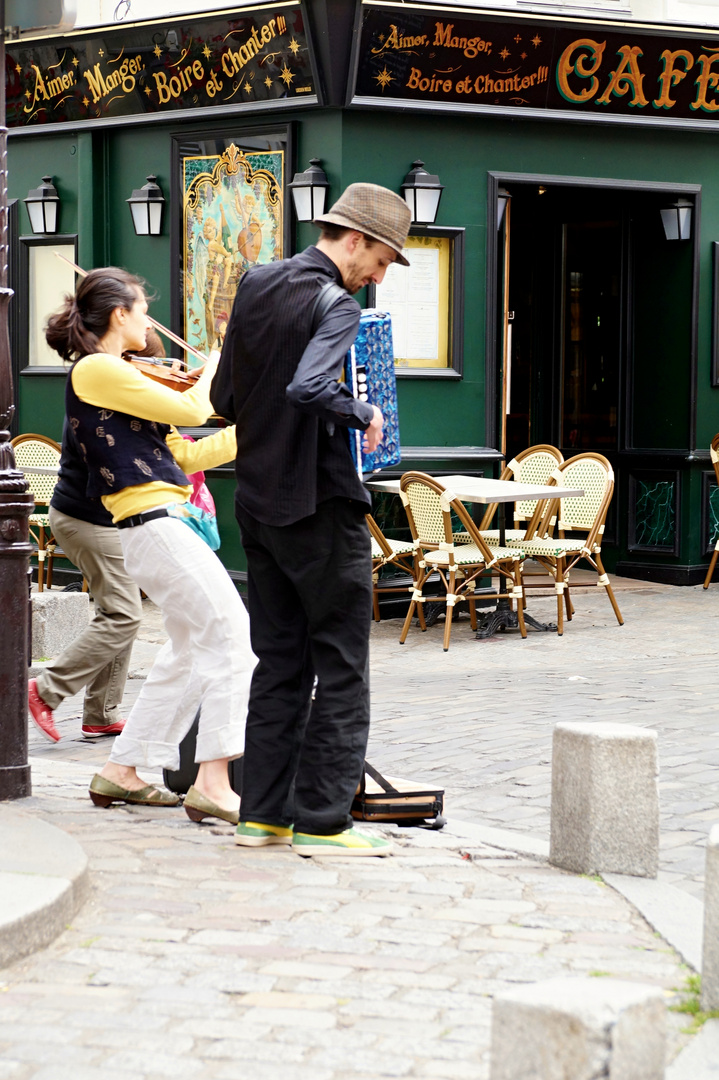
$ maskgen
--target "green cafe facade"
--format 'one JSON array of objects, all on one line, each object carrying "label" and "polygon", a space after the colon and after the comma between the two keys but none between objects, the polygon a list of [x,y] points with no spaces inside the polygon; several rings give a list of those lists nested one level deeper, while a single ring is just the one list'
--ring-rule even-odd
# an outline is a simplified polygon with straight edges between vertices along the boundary
[{"label": "green cafe facade", "polygon": [[[74,283],[73,271],[55,252],[86,268],[117,263],[145,277],[154,298],[150,312],[201,354],[220,346],[239,277],[252,264],[289,256],[315,241],[316,229],[296,218],[289,182],[318,158],[333,201],[351,181],[372,181],[398,191],[418,158],[444,188],[435,222],[414,227],[408,241],[411,270],[392,269],[383,285],[359,301],[389,309],[393,317],[403,463],[397,468],[498,475],[502,460],[535,443],[553,443],[567,456],[598,450],[614,465],[616,487],[604,542],[605,562],[613,573],[678,584],[701,582],[719,525],[719,501],[708,445],[719,428],[719,280],[719,31],[481,11],[432,3],[283,0],[8,44],[7,95],[12,301],[11,332],[17,405],[15,433],[37,432],[61,438],[65,369],[43,343],[43,321]],[[245,565],[233,517],[233,470],[228,466],[209,474],[223,538],[221,557],[240,586]],[[164,201],[159,235],[136,233],[128,203],[153,176]],[[57,193],[57,232],[32,232],[25,199],[48,175]],[[388,527],[400,524],[397,507],[378,506]]]}]

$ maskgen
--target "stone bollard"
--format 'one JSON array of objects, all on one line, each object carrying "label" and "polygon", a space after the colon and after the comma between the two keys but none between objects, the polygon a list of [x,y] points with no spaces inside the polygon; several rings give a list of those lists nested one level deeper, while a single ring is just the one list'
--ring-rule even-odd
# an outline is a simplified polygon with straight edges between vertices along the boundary
[{"label": "stone bollard", "polygon": [[719,825],[714,825],[710,832],[706,850],[706,860],[702,976],[701,1006],[704,1011],[719,1009]]},{"label": "stone bollard", "polygon": [[492,1014],[490,1080],[665,1080],[666,1016],[663,991],[656,987],[606,978],[578,978],[553,979],[523,986],[494,998]]},{"label": "stone bollard", "polygon": [[89,597],[87,593],[75,592],[59,592],[46,591],[32,594],[32,659],[50,658],[58,655],[87,625],[90,618]]},{"label": "stone bollard", "polygon": [[567,723],[555,725],[553,740],[550,851],[550,864],[579,873],[610,872],[646,877],[657,877],[659,828],[656,747],[656,732],[634,726],[606,722],[586,723]]}]

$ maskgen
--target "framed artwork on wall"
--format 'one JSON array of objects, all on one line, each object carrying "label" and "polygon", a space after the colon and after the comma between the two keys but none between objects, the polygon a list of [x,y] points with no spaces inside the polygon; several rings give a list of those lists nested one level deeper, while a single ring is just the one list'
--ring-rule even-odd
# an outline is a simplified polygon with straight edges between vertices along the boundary
[{"label": "framed artwork on wall", "polygon": [[392,317],[393,342],[396,376],[429,377],[461,377],[462,370],[464,271],[464,229],[429,226],[411,230],[403,249],[410,265],[405,267],[394,264],[389,267],[382,283],[368,288],[368,305],[389,312]]},{"label": "framed artwork on wall", "polygon": [[45,339],[45,328],[48,317],[62,306],[65,296],[74,293],[76,286],[75,272],[69,264],[56,257],[56,252],[75,263],[77,259],[77,235],[42,235],[32,235],[19,237],[20,284],[18,316],[21,330],[18,336],[18,366],[25,373],[48,373],[56,371],[65,376],[68,367],[60,356],[49,347]]},{"label": "framed artwork on wall", "polygon": [[[220,349],[240,279],[250,266],[281,260],[287,254],[288,234],[285,206],[285,188],[289,154],[289,130],[285,127],[277,131],[262,133],[244,130],[207,137],[187,135],[174,139],[173,203],[178,209],[172,227],[173,253],[173,322],[182,338],[204,354]],[[201,362],[188,355],[190,368]]]}]

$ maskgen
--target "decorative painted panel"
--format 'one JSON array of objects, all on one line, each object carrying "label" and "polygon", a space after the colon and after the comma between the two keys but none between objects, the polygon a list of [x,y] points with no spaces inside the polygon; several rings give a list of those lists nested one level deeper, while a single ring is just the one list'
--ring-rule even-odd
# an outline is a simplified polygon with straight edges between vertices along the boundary
[{"label": "decorative painted panel", "polygon": [[634,546],[642,548],[673,549],[676,542],[676,481],[665,479],[646,479],[634,478]]}]

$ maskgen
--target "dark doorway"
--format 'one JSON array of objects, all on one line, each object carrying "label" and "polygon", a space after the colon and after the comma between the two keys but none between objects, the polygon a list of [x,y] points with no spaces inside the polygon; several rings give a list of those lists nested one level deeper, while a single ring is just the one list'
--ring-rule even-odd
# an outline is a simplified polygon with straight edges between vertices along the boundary
[{"label": "dark doorway", "polygon": [[613,187],[578,187],[526,182],[502,184],[512,197],[498,237],[498,326],[507,329],[498,335],[499,401],[498,431],[505,431],[507,460],[530,445],[551,442],[567,457],[583,451],[598,451],[612,459],[621,448],[686,445],[692,320],[692,243],[665,240],[659,210],[672,197],[654,190],[629,190]]}]

